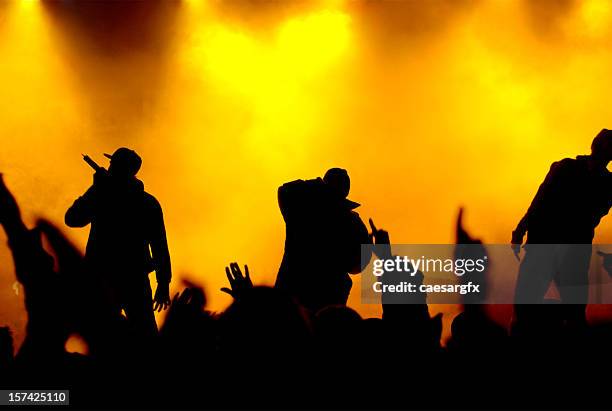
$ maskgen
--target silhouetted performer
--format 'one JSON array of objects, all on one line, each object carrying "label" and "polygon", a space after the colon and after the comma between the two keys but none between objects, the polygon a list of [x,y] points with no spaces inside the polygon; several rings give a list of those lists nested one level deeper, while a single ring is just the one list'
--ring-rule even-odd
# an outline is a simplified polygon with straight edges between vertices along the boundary
[{"label": "silhouetted performer", "polygon": [[[347,199],[350,188],[350,179],[345,169],[333,168],[326,172],[325,177],[311,180],[299,180],[284,184],[278,191],[279,205],[286,224],[285,252],[276,281],[276,287],[283,289],[298,299],[301,304],[314,311],[332,304],[346,305],[352,282],[348,274],[357,274],[363,269],[361,257],[361,244],[371,244],[367,229],[355,209],[360,205]],[[366,265],[370,258],[364,258]]]},{"label": "silhouetted performer", "polygon": [[[132,149],[120,148],[112,155],[104,154],[111,160],[108,172],[102,169],[94,173],[94,184],[70,207],[65,216],[65,223],[71,227],[83,227],[91,223],[91,228],[85,256],[86,266],[89,271],[104,278],[118,310],[124,309],[129,325],[139,334],[145,336],[156,335],[157,329],[153,311],[167,308],[169,301],[169,285],[171,278],[171,267],[161,206],[155,197],[144,191],[144,185],[136,176],[142,162],[140,157]],[[148,275],[152,270],[156,271],[157,289],[153,300]]]},{"label": "silhouetted performer", "polygon": [[512,236],[513,249],[517,257],[525,234],[527,232],[526,253],[519,270],[515,298],[515,310],[518,323],[526,319],[527,313],[532,312],[529,307],[521,304],[541,304],[552,280],[557,285],[565,313],[565,320],[574,324],[583,324],[585,320],[585,310],[588,297],[588,272],[592,250],[591,245],[594,235],[594,231],[603,216],[607,215],[612,204],[612,178],[607,166],[612,158],[612,132],[604,128],[593,140],[590,155],[579,156],[574,159],[567,158],[552,164],[549,172],[540,187],[527,212],[518,225]]}]

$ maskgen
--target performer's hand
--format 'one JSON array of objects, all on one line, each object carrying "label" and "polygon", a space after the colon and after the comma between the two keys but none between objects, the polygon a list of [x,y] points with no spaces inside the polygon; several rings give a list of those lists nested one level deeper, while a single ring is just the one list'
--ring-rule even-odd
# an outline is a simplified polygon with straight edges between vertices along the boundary
[{"label": "performer's hand", "polygon": [[511,248],[517,260],[520,261],[520,252],[521,244],[513,244],[515,243],[511,244]]},{"label": "performer's hand", "polygon": [[220,290],[230,295],[236,299],[240,297],[246,290],[253,288],[253,284],[250,277],[249,270],[247,265],[245,265],[245,274],[243,275],[241,270],[238,264],[235,262],[230,264],[230,266],[225,268],[227,278],[230,284],[231,289],[225,287]]},{"label": "performer's hand", "polygon": [[152,310],[160,312],[163,310],[165,310],[170,306],[169,283],[158,283],[157,287],[153,301],[154,305]]}]

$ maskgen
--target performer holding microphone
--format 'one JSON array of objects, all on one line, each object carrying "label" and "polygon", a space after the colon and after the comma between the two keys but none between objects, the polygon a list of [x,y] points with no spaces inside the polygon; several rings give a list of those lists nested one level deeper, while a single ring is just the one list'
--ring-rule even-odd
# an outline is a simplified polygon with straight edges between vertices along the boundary
[{"label": "performer holding microphone", "polygon": [[[124,311],[131,329],[138,335],[146,338],[156,335],[157,329],[153,311],[166,309],[170,303],[169,288],[171,277],[171,266],[161,206],[154,196],[144,191],[144,184],[135,177],[143,162],[136,152],[127,148],[120,148],[111,155],[105,154],[111,161],[107,171],[88,156],[82,157],[95,171],[93,185],[66,211],[65,222],[69,227],[84,227],[91,223],[85,258],[87,270],[102,279],[110,292],[114,308],[119,312]],[[153,269],[156,273],[157,288],[153,299],[148,275]]]}]

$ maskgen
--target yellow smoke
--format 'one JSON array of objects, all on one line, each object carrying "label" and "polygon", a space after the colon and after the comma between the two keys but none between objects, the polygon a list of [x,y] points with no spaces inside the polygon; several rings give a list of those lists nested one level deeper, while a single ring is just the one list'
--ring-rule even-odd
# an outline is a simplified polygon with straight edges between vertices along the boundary
[{"label": "yellow smoke", "polygon": [[[36,0],[24,0],[0,5],[0,134],[2,141],[0,168],[19,200],[28,221],[42,214],[61,224],[65,210],[91,183],[91,172],[79,157],[86,152],[103,164],[102,154],[124,145],[136,149],[145,159],[140,176],[164,207],[177,290],[183,277],[205,285],[211,308],[220,311],[230,300],[217,289],[225,285],[224,264],[235,260],[249,264],[256,282],[272,284],[283,252],[284,226],[276,202],[276,188],[285,181],[320,176],[332,165],[347,168],[352,178],[352,199],[363,204],[360,213],[390,231],[394,243],[453,242],[453,224],[458,206],[466,206],[468,229],[488,242],[506,243],[552,161],[587,152],[592,136],[611,123],[611,9],[608,1],[590,0],[571,2],[565,8],[539,8],[527,2],[414,2],[328,1],[268,3],[193,1],[178,3],[151,17],[145,33],[125,31],[114,37],[65,17],[60,6],[49,7]],[[1,247],[0,299],[7,308],[0,313],[0,321],[23,331],[22,302],[12,289],[14,278],[7,248]],[[350,303],[365,315],[377,314],[377,308],[360,306],[357,276]],[[604,220],[596,240],[611,242],[610,223]],[[83,248],[87,230],[65,230]]]}]

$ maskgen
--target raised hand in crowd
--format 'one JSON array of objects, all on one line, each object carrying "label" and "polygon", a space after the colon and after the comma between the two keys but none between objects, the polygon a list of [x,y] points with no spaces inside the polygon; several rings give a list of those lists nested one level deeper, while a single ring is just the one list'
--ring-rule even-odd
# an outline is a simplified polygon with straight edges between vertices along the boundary
[{"label": "raised hand in crowd", "polygon": [[456,222],[456,244],[482,244],[482,241],[478,239],[471,236],[465,228],[463,222],[463,218],[464,210],[462,206],[459,210]]},{"label": "raised hand in crowd", "polygon": [[15,234],[17,229],[25,232],[26,228],[21,219],[20,211],[17,203],[14,197],[5,184],[3,174],[0,173],[0,224],[4,226],[8,236]]},{"label": "raised hand in crowd", "polygon": [[372,231],[369,236],[374,246],[373,249],[374,253],[380,258],[383,259],[392,258],[392,254],[390,244],[390,240],[389,233],[385,230],[377,228],[374,223],[372,218],[369,219],[369,224]]},{"label": "raised hand in crowd", "polygon": [[172,300],[171,306],[171,310],[168,315],[185,315],[187,312],[192,313],[192,312],[201,313],[204,309],[206,303],[206,299],[202,288],[188,282],[188,287],[181,292],[176,293]]},{"label": "raised hand in crowd", "polygon": [[235,261],[225,268],[226,273],[230,286],[230,288],[225,287],[221,288],[221,291],[227,293],[237,300],[247,290],[253,288],[253,284],[250,275],[249,270],[247,265],[245,265],[245,271],[244,276],[239,266]]}]

